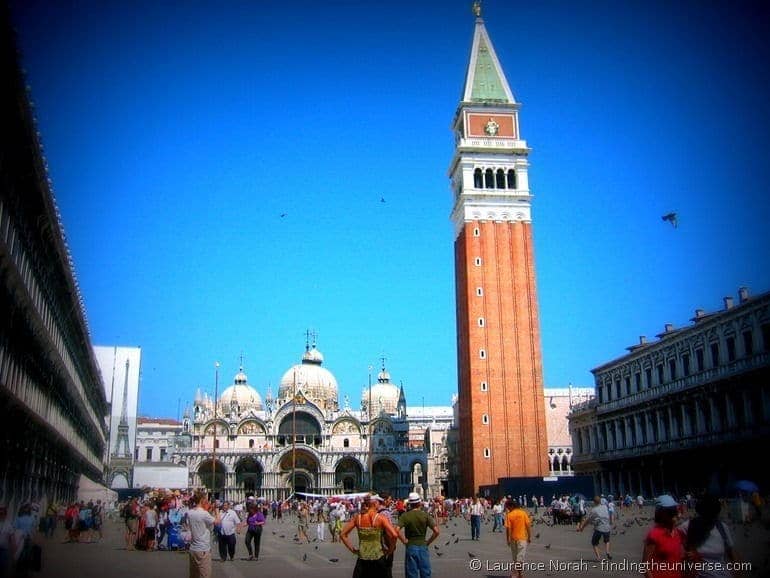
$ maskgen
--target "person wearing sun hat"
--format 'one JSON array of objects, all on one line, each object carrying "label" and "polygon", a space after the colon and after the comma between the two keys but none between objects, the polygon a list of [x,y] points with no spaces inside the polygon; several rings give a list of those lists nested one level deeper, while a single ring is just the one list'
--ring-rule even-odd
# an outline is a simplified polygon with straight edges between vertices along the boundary
[{"label": "person wearing sun hat", "polygon": [[[400,540],[406,544],[405,565],[405,578],[429,578],[431,574],[429,551],[430,544],[438,538],[440,531],[433,517],[422,509],[423,502],[421,496],[415,492],[411,492],[408,497],[409,510],[400,516],[397,523],[400,528]],[[427,528],[432,529],[432,535],[426,540]]]},{"label": "person wearing sun hat", "polygon": [[645,578],[678,578],[682,576],[682,572],[674,569],[684,560],[683,536],[676,526],[678,519],[678,504],[671,495],[665,494],[657,497],[654,518],[654,524],[645,537],[642,562],[648,563],[649,568],[645,574]]}]

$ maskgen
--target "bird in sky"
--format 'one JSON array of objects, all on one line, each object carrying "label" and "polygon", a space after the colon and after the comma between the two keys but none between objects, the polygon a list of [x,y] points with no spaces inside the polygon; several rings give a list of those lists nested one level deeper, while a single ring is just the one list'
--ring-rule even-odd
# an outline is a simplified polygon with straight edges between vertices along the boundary
[{"label": "bird in sky", "polygon": [[280,216],[280,218],[283,218],[287,216],[287,213],[281,213]]},{"label": "bird in sky", "polygon": [[381,203],[385,203],[386,202],[384,198],[385,197],[381,197],[380,201]]},{"label": "bird in sky", "polygon": [[671,223],[674,228],[677,228],[678,222],[678,217],[676,212],[671,212],[666,214],[661,217],[664,222],[667,221]]}]

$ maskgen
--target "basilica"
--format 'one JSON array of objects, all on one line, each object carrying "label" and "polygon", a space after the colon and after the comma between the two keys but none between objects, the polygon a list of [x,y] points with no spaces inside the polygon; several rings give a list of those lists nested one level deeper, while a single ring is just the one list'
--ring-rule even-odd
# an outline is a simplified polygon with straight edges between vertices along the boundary
[{"label": "basilica", "polygon": [[250,384],[242,366],[230,385],[215,399],[198,391],[192,409],[184,414],[181,436],[172,460],[189,471],[189,486],[209,488],[220,499],[239,499],[248,494],[284,500],[294,492],[328,495],[365,490],[386,491],[399,496],[426,488],[427,454],[424,445],[410,443],[404,389],[393,384],[384,364],[375,384],[363,392],[360,410],[352,410],[347,397],[340,408],[337,382],[333,374],[323,366],[324,358],[315,345],[308,343],[300,362],[284,372],[276,398],[269,391],[264,400]]}]

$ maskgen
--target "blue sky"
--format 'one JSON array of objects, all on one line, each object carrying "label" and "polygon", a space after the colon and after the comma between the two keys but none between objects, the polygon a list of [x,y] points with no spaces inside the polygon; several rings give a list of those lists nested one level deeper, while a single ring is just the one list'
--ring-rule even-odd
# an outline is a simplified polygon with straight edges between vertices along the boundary
[{"label": "blue sky", "polygon": [[[142,346],[141,414],[174,417],[200,387],[214,392],[214,361],[221,361],[220,390],[232,381],[243,351],[249,381],[264,395],[303,354],[306,328],[316,329],[326,364],[356,408],[371,366],[384,354],[394,381],[404,381],[408,404],[447,405],[457,386],[451,197],[446,174],[454,148],[450,126],[463,85],[474,25],[469,1],[355,2],[351,0],[266,2],[131,2],[11,0],[12,9],[54,189],[73,256],[94,344]],[[687,325],[695,308],[716,309],[743,284],[756,294],[770,289],[767,227],[770,222],[770,136],[770,12],[765,1],[517,2],[486,0],[485,23],[521,110],[520,131],[532,148],[530,178],[546,386],[592,385],[591,368],[623,354],[642,335],[653,337],[668,323]],[[669,211],[679,212],[678,228],[660,220]]]}]

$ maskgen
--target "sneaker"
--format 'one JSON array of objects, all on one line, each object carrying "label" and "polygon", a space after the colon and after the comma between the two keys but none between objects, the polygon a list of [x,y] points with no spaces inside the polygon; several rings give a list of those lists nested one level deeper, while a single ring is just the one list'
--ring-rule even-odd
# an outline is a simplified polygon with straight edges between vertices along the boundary
[{"label": "sneaker", "polygon": [[606,557],[609,560],[613,559],[612,558],[612,556],[608,553],[607,552]]}]

